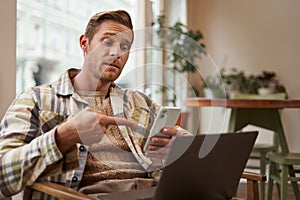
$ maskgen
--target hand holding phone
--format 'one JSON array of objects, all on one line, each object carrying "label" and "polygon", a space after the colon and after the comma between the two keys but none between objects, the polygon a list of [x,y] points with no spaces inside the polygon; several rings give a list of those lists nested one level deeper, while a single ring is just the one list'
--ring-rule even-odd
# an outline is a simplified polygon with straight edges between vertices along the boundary
[{"label": "hand holding phone", "polygon": [[167,127],[173,127],[178,119],[181,110],[180,107],[168,107],[164,106],[160,108],[152,126],[150,130],[149,136],[147,138],[146,142],[144,146],[144,152],[150,151],[152,151],[148,149],[148,147],[150,144],[159,146],[161,144],[155,143],[154,143],[151,141],[152,137],[165,137],[170,138],[170,136],[166,135],[161,133],[162,128]]}]

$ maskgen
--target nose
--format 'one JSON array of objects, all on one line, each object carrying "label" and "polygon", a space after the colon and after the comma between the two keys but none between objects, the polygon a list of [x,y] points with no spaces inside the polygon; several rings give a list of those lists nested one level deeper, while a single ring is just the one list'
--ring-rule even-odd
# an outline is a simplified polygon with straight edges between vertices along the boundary
[{"label": "nose", "polygon": [[110,49],[110,54],[109,52],[110,56],[112,56],[118,58],[120,58],[122,54],[122,52],[120,46],[121,45],[113,45]]}]

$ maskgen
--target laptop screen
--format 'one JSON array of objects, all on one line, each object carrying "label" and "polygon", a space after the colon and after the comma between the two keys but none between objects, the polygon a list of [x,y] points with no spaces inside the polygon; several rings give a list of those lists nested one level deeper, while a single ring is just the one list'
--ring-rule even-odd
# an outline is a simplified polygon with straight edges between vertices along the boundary
[{"label": "laptop screen", "polygon": [[257,136],[258,132],[254,131],[252,132],[231,133],[219,134],[213,134],[201,135],[190,137],[176,137],[172,145],[166,162],[166,166],[163,171],[155,196],[155,199],[230,199],[235,195],[241,175],[248,159]]}]

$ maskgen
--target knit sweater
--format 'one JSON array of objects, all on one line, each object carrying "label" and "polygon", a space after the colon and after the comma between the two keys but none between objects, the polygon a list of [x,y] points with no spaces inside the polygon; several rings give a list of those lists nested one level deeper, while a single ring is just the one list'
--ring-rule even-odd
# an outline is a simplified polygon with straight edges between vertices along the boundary
[{"label": "knit sweater", "polygon": [[[90,145],[86,165],[79,188],[83,192],[91,194],[92,187],[94,188],[92,193],[106,193],[114,191],[114,190],[119,191],[127,189],[129,182],[136,182],[135,178],[139,178],[138,187],[143,187],[152,186],[156,182],[153,180],[146,180],[149,179],[148,175],[143,168],[138,162],[131,152],[118,127],[114,125],[110,125],[107,130],[105,135],[99,143]],[[88,103],[90,107],[101,111],[109,116],[113,116],[113,113],[109,97],[107,91],[77,91],[78,94]],[[109,187],[104,186],[109,183]],[[127,186],[124,186],[125,183]],[[98,185],[98,187],[94,186]]]}]

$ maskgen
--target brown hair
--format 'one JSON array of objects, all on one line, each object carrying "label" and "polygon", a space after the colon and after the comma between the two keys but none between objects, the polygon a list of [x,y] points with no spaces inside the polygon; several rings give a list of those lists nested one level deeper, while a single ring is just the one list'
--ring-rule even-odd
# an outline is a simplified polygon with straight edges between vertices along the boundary
[{"label": "brown hair", "polygon": [[95,33],[99,25],[103,22],[107,20],[112,20],[122,24],[126,26],[132,30],[133,28],[133,27],[130,15],[125,11],[123,10],[118,10],[114,11],[110,11],[100,12],[91,17],[91,18],[88,23],[85,31],[85,35],[90,39],[90,42],[92,40]]}]

